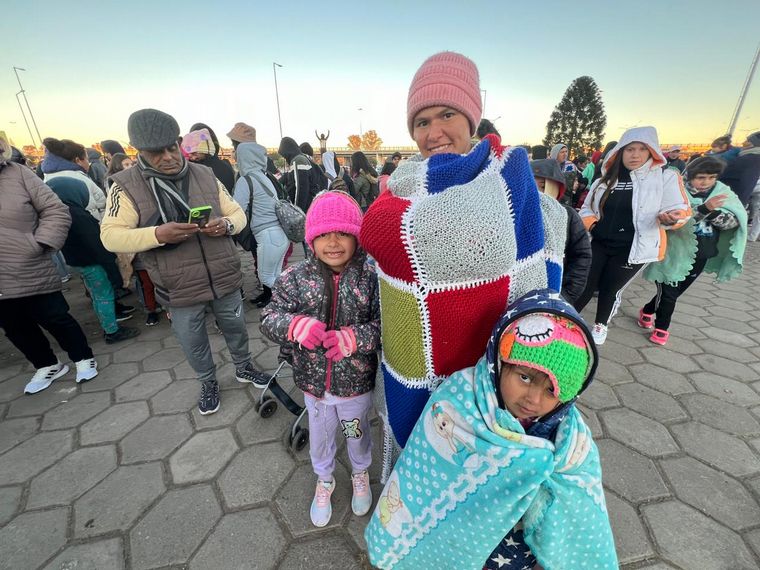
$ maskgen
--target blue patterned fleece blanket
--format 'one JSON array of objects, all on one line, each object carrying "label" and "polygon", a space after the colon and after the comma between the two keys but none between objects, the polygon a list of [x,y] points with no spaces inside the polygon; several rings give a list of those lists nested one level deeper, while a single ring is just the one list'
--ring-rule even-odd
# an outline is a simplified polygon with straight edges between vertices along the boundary
[{"label": "blue patterned fleece blanket", "polygon": [[480,569],[493,550],[521,519],[524,527],[524,540],[545,570],[564,569],[616,569],[618,565],[602,487],[599,455],[589,430],[574,404],[560,423],[554,442],[526,434],[521,424],[506,410],[498,407],[495,391],[495,366],[485,355],[475,366],[453,374],[430,398],[382,493],[365,533],[371,563],[380,568],[412,569],[435,568]]}]

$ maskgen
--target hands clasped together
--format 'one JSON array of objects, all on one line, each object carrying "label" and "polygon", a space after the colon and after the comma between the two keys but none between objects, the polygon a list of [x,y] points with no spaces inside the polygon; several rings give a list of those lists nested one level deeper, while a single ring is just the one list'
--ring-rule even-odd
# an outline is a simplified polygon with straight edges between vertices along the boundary
[{"label": "hands clasped together", "polygon": [[335,362],[339,361],[355,353],[357,349],[356,337],[351,327],[342,327],[338,330],[327,330],[326,324],[312,317],[298,314],[291,322],[288,333],[288,339],[299,344],[309,350],[313,350],[320,345],[327,349],[326,357]]}]

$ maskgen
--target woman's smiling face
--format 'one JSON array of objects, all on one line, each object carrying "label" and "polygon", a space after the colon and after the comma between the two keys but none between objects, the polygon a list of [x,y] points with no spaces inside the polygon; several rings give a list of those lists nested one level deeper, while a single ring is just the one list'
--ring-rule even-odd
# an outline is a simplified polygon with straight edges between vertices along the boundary
[{"label": "woman's smiling face", "polygon": [[435,154],[449,153],[460,154],[466,154],[471,149],[470,130],[470,124],[465,115],[449,107],[441,106],[425,108],[416,114],[413,121],[413,137],[423,157],[427,158]]}]

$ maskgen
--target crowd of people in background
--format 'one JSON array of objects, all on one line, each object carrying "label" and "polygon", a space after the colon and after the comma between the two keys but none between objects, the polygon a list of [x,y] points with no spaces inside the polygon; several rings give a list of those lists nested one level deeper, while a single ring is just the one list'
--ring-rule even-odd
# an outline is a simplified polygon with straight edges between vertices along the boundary
[{"label": "crowd of people in background", "polygon": [[[460,533],[468,506],[452,499],[445,523],[404,551],[399,538],[422,508],[435,504],[430,491],[410,482],[430,477],[434,486],[488,464],[508,472],[513,468],[494,459],[543,449],[566,429],[590,441],[590,433],[572,404],[592,380],[598,354],[627,287],[639,274],[652,283],[653,298],[639,310],[638,322],[654,344],[666,345],[677,299],[705,271],[722,283],[741,274],[745,244],[760,238],[760,131],[735,148],[730,136],[718,137],[704,156],[683,157],[679,146],[661,149],[655,127],[632,127],[602,148],[572,157],[566,143],[507,148],[492,122],[483,119],[477,66],[463,55],[445,51],[426,60],[413,78],[408,95],[406,125],[420,153],[404,161],[398,152],[376,165],[360,150],[344,163],[329,149],[316,156],[311,145],[283,136],[277,150],[286,165],[278,169],[251,125],[238,121],[227,134],[234,149],[234,164],[220,156],[220,139],[208,124],[197,122],[184,132],[171,114],[144,108],[130,115],[127,128],[134,158],[115,140],[103,140],[99,151],[67,139],[44,138],[45,156],[34,174],[19,151],[0,139],[0,327],[36,369],[24,392],[37,393],[68,372],[42,331],[48,331],[76,366],[76,382],[90,381],[99,374],[91,346],[61,292],[72,271],[80,275],[107,344],[139,336],[141,328],[120,324],[136,315],[136,308],[119,301],[136,291],[148,327],[157,325],[163,312],[200,384],[199,413],[206,416],[220,409],[220,389],[206,325],[210,313],[230,352],[236,380],[263,389],[271,376],[253,365],[246,322],[240,246],[252,254],[261,293],[249,300],[260,310],[263,334],[282,346],[305,398],[311,431],[310,456],[318,480],[309,515],[317,527],[330,521],[338,433],[345,437],[352,469],[353,512],[360,517],[374,504],[368,477],[372,447],[368,417],[373,405],[383,420],[383,490],[366,534],[371,561],[381,567],[403,559],[411,568],[433,565],[441,543],[466,566],[476,560],[489,569],[506,557],[533,567],[537,562],[576,567],[585,563],[587,550],[599,552],[605,568],[616,563],[604,502],[572,533],[571,547],[562,549],[535,525],[565,522],[559,507],[536,503],[533,487],[515,490],[520,502],[496,501],[499,515],[483,516],[481,535]],[[582,454],[562,457],[592,478],[601,476],[594,444]],[[285,207],[302,214],[300,237],[294,238],[282,215]],[[438,473],[412,465],[435,450],[443,457]],[[598,301],[589,327],[579,315],[595,295]],[[465,418],[472,406],[482,408],[483,426]],[[583,502],[578,485],[563,479],[568,494]],[[289,263],[294,246],[303,248],[305,261]],[[543,478],[535,475],[536,488],[553,477],[554,464]],[[475,495],[501,492],[484,484]]]}]

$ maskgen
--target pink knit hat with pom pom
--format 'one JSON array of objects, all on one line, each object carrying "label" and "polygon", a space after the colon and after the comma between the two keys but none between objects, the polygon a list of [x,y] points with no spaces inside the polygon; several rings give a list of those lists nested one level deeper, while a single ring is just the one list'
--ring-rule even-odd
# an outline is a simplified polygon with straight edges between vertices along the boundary
[{"label": "pink knit hat with pom pom", "polygon": [[333,232],[342,232],[356,236],[358,241],[363,216],[360,206],[351,196],[346,193],[338,191],[327,191],[316,196],[311,205],[306,215],[305,226],[305,240],[313,251],[313,240],[321,235]]},{"label": "pink knit hat with pom pom", "polygon": [[479,75],[477,67],[472,60],[458,53],[445,51],[436,54],[428,58],[417,71],[409,88],[407,108],[407,117],[409,133],[413,136],[413,119],[418,112],[426,108],[437,106],[447,106],[464,114],[470,123],[471,135],[474,135],[481,119],[482,109],[481,93],[479,85]]}]

